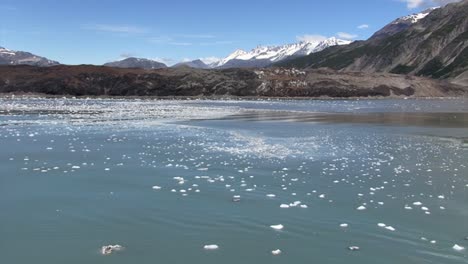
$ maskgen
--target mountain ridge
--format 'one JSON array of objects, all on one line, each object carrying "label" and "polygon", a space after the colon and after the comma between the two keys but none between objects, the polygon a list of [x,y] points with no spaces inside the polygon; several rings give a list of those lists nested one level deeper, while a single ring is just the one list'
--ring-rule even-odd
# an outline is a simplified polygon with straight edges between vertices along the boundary
[{"label": "mountain ridge", "polygon": [[28,52],[11,50],[0,46],[0,65],[21,65],[42,66],[46,67],[47,66],[52,66],[57,65],[60,63]]},{"label": "mountain ridge", "polygon": [[317,68],[326,67],[341,71],[360,71],[369,73],[378,72],[384,72],[424,76],[441,79],[448,79],[468,85],[465,81],[468,68],[468,0],[450,4],[442,8],[435,9],[431,12],[408,27],[384,37],[372,37],[365,41],[358,41],[346,46],[337,46],[326,49],[320,52],[278,63],[277,66],[308,68]]},{"label": "mountain ridge", "polygon": [[128,57],[117,61],[105,63],[103,66],[109,67],[126,68],[132,68],[151,69],[157,69],[164,68],[168,67],[163,63],[159,62],[158,61],[144,58]]}]

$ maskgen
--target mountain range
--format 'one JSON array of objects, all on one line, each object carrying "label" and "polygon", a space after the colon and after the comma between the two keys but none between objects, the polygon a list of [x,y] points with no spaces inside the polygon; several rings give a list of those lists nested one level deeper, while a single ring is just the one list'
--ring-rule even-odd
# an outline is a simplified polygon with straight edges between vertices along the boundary
[{"label": "mountain range", "polygon": [[129,57],[118,61],[110,62],[103,65],[108,67],[127,68],[134,68],[153,69],[157,69],[166,68],[167,66],[163,63],[153,60],[150,59],[140,58]]},{"label": "mountain range", "polygon": [[0,47],[0,65],[20,65],[43,66],[49,66],[58,65],[59,63],[55,61],[29,53],[30,52],[17,51],[11,50],[6,48]]},{"label": "mountain range", "polygon": [[457,84],[468,85],[468,0],[450,4],[442,8],[433,9],[428,12],[404,19],[396,20],[379,31],[366,41],[357,41],[345,46],[339,46],[331,47],[325,50],[302,57],[280,62],[276,66],[307,68],[320,68],[325,67],[340,71],[357,71],[370,73],[377,72],[385,72],[409,75],[423,76],[440,79],[447,79]]},{"label": "mountain range", "polygon": [[[398,18],[376,32],[368,40],[351,42],[334,38],[325,39],[320,41],[307,41],[277,46],[260,46],[248,51],[238,49],[221,60],[206,65],[202,60],[186,61],[177,64],[172,67],[187,67],[203,69],[278,67],[313,68],[328,68],[338,71],[355,71],[367,73],[382,72],[430,77],[440,79],[447,79],[457,84],[468,85],[468,0],[464,0],[457,3],[449,4],[441,8],[432,8],[422,12]],[[0,48],[0,65],[10,65],[25,64],[35,66],[53,66],[59,63],[27,52],[9,50],[5,48]],[[129,57],[125,59],[104,64],[109,67],[155,69],[167,68],[166,64],[150,59]]]}]

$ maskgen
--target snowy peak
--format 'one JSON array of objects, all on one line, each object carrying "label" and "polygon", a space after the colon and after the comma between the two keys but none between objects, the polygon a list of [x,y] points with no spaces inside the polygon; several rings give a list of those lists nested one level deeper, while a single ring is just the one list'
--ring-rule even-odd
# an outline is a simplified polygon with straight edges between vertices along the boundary
[{"label": "snowy peak", "polygon": [[433,7],[435,8],[430,8],[422,12],[413,14],[398,18],[375,33],[374,34],[370,39],[379,39],[394,35],[405,30],[425,17],[430,14],[433,10],[438,9],[438,7]]},{"label": "snowy peak", "polygon": [[434,10],[440,8],[438,7],[433,7],[428,9],[427,9],[419,13],[416,13],[399,18],[392,22],[392,24],[406,23],[410,23],[412,24],[416,23],[420,20],[424,18],[428,15]]},{"label": "snowy peak", "polygon": [[[230,67],[236,67],[244,65],[250,65],[248,66],[257,65],[253,62],[258,61],[261,66],[268,62],[271,63],[277,62],[292,56],[303,56],[308,55],[311,53],[317,52],[329,47],[339,45],[345,45],[351,43],[351,41],[341,40],[333,37],[320,41],[307,41],[277,46],[259,46],[247,52],[243,50],[236,50],[225,58],[211,65],[213,67],[222,67],[227,65]],[[249,61],[249,63],[242,63],[242,61]]]},{"label": "snowy peak", "polygon": [[11,50],[0,46],[0,65],[22,65],[22,64],[26,65],[41,66],[49,66],[58,65],[59,63],[55,61],[50,60],[46,58],[35,55],[28,52],[18,51]]}]

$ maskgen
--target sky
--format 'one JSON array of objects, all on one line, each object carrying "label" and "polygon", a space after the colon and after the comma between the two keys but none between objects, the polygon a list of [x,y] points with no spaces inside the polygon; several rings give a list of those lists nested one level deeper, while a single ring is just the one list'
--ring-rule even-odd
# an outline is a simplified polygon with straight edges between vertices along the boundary
[{"label": "sky", "polygon": [[278,45],[335,36],[339,38],[353,40],[367,39],[373,33],[396,18],[423,10],[428,7],[442,5],[456,0],[286,0],[279,1],[267,0],[133,0],[0,0],[0,46],[15,50],[27,51],[66,64],[101,64],[131,56],[154,59],[170,65],[180,61],[201,58],[207,62],[224,57],[237,49],[249,50],[259,45]]}]

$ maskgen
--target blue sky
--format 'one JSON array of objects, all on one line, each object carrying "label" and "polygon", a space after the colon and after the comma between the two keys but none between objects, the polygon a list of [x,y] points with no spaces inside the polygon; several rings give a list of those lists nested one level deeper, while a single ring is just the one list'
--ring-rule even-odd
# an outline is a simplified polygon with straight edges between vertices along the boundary
[{"label": "blue sky", "polygon": [[224,57],[236,49],[250,49],[260,45],[272,45],[290,43],[303,39],[335,36],[352,39],[366,39],[374,32],[394,19],[449,0],[285,0],[281,1],[253,0],[220,1],[208,0],[167,0],[163,1],[153,0],[114,1],[110,0],[0,0],[0,45],[15,50],[25,50],[67,64],[100,64],[128,56],[142,57],[156,59],[171,64],[184,59]]}]

